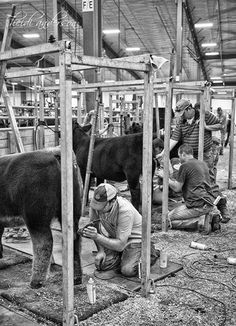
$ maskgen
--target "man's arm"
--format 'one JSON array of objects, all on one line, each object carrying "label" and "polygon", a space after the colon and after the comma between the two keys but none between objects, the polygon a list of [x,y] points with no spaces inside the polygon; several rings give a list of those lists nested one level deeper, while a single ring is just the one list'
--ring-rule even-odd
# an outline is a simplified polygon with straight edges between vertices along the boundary
[{"label": "man's arm", "polygon": [[[171,139],[170,140],[170,150],[172,150],[178,142],[178,141]],[[157,155],[156,156],[157,160],[159,158],[162,158],[164,154],[164,148],[163,151]]]},{"label": "man's arm", "polygon": [[[173,180],[169,178],[169,181],[168,181],[170,188],[176,192],[180,192],[182,190],[183,184],[183,183],[176,180]],[[159,170],[157,174],[159,177],[163,178],[164,176],[164,172],[163,170]]]},{"label": "man's arm", "polygon": [[98,233],[96,228],[91,226],[89,226],[83,230],[83,236],[87,237],[95,241],[99,251],[104,249],[103,248],[103,247],[116,251],[120,252],[124,250],[125,246],[126,245],[128,240],[128,236],[127,234],[123,234],[121,233],[118,238],[112,239],[113,238],[108,238]]},{"label": "man's arm", "polygon": [[217,131],[222,129],[222,125],[219,123],[211,125],[207,125],[205,122],[205,130],[212,131]]},{"label": "man's arm", "polygon": [[180,192],[182,189],[183,185],[184,184],[176,180],[169,179],[169,185],[172,190],[176,192]]}]

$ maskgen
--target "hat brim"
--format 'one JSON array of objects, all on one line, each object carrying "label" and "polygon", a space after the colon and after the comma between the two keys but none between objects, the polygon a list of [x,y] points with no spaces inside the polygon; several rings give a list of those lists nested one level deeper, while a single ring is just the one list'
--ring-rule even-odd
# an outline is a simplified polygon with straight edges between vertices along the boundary
[{"label": "hat brim", "polygon": [[108,201],[102,202],[100,202],[93,198],[92,199],[90,205],[94,210],[101,210],[106,206],[107,202]]},{"label": "hat brim", "polygon": [[181,110],[183,111],[175,111],[175,116],[180,117],[183,115],[185,110]]}]

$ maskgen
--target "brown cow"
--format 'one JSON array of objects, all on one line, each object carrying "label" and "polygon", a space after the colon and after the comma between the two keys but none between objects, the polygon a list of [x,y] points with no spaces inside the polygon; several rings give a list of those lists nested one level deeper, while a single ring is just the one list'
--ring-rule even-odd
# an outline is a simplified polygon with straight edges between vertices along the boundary
[{"label": "brown cow", "polygon": [[[0,257],[2,257],[2,251],[1,238],[5,227],[10,227],[20,225],[24,222],[28,229],[32,240],[33,248],[33,270],[30,285],[34,288],[40,288],[45,282],[50,263],[50,259],[52,254],[53,240],[50,225],[53,218],[57,218],[61,223],[61,169],[58,157],[51,152],[39,151],[25,153],[9,155],[0,157]],[[79,185],[77,179],[76,170],[74,167],[74,180],[73,184],[74,200],[74,260],[75,282],[77,284],[81,283],[82,277],[80,254],[80,236],[76,234],[80,217],[81,203],[79,191]]]}]

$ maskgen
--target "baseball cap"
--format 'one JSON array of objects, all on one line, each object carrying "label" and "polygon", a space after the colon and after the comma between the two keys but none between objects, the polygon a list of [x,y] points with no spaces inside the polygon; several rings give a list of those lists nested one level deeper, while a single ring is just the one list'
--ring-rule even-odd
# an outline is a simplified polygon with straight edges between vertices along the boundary
[{"label": "baseball cap", "polygon": [[180,114],[181,115],[183,114],[185,109],[191,105],[189,104],[191,104],[189,100],[183,98],[181,99],[176,103],[176,107],[175,112]]},{"label": "baseball cap", "polygon": [[117,189],[111,185],[107,183],[102,183],[97,186],[98,187],[94,190],[94,194],[90,204],[91,207],[96,210],[102,210],[105,206],[107,203],[107,202],[111,200],[117,196]]}]

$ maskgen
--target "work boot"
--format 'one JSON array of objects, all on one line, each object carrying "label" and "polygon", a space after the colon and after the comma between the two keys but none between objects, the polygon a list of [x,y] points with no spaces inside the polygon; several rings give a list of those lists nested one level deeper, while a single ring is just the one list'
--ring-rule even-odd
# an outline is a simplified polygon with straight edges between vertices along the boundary
[{"label": "work boot", "polygon": [[220,231],[221,227],[220,223],[221,221],[221,217],[219,213],[213,213],[212,222],[211,224],[212,232],[219,231]]},{"label": "work boot", "polygon": [[212,231],[212,224],[213,216],[212,212],[210,212],[206,214],[205,215],[203,230],[199,230],[202,234],[207,235],[211,233]]},{"label": "work boot", "polygon": [[217,205],[217,208],[220,212],[222,218],[221,223],[228,223],[230,220],[230,216],[227,205],[227,201],[226,197],[222,197],[219,201]]}]

